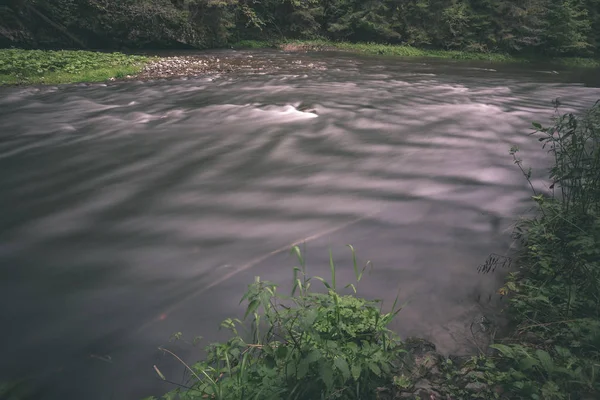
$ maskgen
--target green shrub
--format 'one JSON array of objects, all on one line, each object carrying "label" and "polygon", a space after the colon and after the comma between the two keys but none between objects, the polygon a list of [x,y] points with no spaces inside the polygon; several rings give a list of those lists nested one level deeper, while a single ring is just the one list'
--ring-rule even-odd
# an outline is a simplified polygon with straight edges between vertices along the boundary
[{"label": "green shrub", "polygon": [[[337,290],[335,267],[330,257],[331,280],[308,276],[300,250],[293,247],[301,266],[294,268],[294,286],[290,297],[277,292],[277,284],[256,279],[241,300],[247,302],[245,317],[250,324],[249,331],[243,333],[248,325],[238,319],[227,319],[221,325],[233,334],[227,342],[209,345],[206,360],[187,367],[193,378],[189,390],[177,389],[162,398],[201,399],[205,398],[224,399],[355,399],[374,398],[377,387],[390,384],[404,350],[398,337],[386,327],[399,311],[395,303],[390,313],[381,313],[379,302],[342,294]],[[324,285],[325,293],[312,291],[312,284],[316,279]],[[358,269],[355,258],[354,269],[358,282],[366,269]],[[344,288],[355,290],[355,286],[351,284]]]},{"label": "green shrub", "polygon": [[[590,110],[580,117],[569,114],[558,116],[553,126],[545,128],[534,122],[538,138],[554,157],[554,164],[550,170],[552,194],[548,195],[538,193],[531,184],[533,197],[539,209],[539,216],[522,222],[516,227],[515,236],[523,242],[519,271],[511,274],[501,293],[511,295],[508,311],[514,325],[513,334],[502,343],[491,346],[499,352],[499,358],[489,359],[484,369],[489,380],[504,387],[505,393],[510,399],[563,399],[598,398],[600,394],[600,251],[600,102]],[[525,169],[518,156],[518,147],[510,150],[514,160],[530,183],[531,171]]]}]

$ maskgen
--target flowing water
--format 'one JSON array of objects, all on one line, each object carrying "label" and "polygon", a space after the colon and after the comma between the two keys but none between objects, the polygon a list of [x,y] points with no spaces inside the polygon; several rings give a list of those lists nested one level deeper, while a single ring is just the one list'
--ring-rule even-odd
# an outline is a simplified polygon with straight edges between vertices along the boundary
[{"label": "flowing water", "polygon": [[340,280],[351,282],[351,255],[345,244],[355,245],[361,264],[370,259],[374,268],[359,286],[360,294],[391,302],[399,291],[401,300],[409,302],[393,326],[402,336],[418,335],[433,339],[444,353],[469,351],[469,325],[485,311],[501,276],[477,274],[477,267],[492,253],[511,255],[511,222],[530,207],[528,187],[507,152],[511,145],[520,145],[526,163],[535,166],[534,179],[543,177],[545,161],[536,140],[528,136],[531,121],[548,122],[553,113],[551,101],[559,96],[564,111],[583,110],[600,97],[598,71],[554,71],[548,66],[518,66],[326,54],[287,54],[279,52],[225,52],[220,55],[267,64],[262,73],[238,73],[187,80],[118,83],[103,85],[0,89],[0,382],[24,378],[39,386],[38,399],[134,399],[174,388],[156,378],[152,365],[159,365],[172,381],[180,381],[181,368],[156,349],[165,344],[190,362],[198,355],[185,344],[167,342],[171,334],[181,330],[188,339],[201,334],[207,342],[221,337],[216,327],[224,317],[240,315],[239,298],[254,276],[289,284],[294,260],[288,253],[291,243],[304,243],[310,273],[327,275],[329,248],[340,268]]}]

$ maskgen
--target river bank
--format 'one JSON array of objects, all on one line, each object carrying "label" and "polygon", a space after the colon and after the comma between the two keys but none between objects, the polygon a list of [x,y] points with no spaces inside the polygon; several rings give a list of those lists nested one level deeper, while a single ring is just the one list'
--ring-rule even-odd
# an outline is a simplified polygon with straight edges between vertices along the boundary
[{"label": "river bank", "polygon": [[323,40],[290,40],[267,42],[269,41],[257,41],[245,40],[233,44],[233,48],[250,48],[254,49],[265,48],[274,48],[286,51],[343,51],[360,54],[408,57],[438,58],[443,59],[481,61],[517,63],[546,63],[553,65],[593,68],[600,67],[600,60],[592,58],[572,57],[553,57],[527,56],[521,55],[517,56],[504,53],[425,49],[402,45],[395,45],[375,43],[362,43],[338,42]]},{"label": "river bank", "polygon": [[88,82],[99,82],[136,75],[142,71],[145,66],[154,60],[149,57],[134,55],[127,55],[120,53],[110,53],[86,51],[53,51],[10,49],[0,49],[0,85],[54,84]]},{"label": "river bank", "polygon": [[[271,71],[267,62],[257,62],[251,57],[220,57],[208,54],[161,57],[85,51],[51,51],[8,49],[0,49],[0,85],[28,85],[45,84],[88,83],[121,80],[144,80],[195,77],[200,75],[239,72],[250,72],[263,73]],[[275,49],[286,52],[340,51],[377,56],[413,57],[473,61],[481,61],[511,63],[524,63],[543,62],[548,65],[593,68],[600,67],[600,61],[595,59],[579,58],[558,58],[546,59],[519,57],[504,54],[435,50],[424,50],[408,46],[367,43],[357,43],[322,41],[286,41],[276,42],[242,41],[231,45],[236,49]],[[303,69],[316,67],[313,65],[298,65]]]},{"label": "river bank", "polygon": [[[15,50],[0,50],[0,85],[47,85],[71,83],[88,83],[114,81],[165,79],[195,77],[208,74],[219,74],[237,72],[268,73],[279,69],[269,59],[255,59],[250,55],[244,57],[222,56],[203,54],[159,57],[153,56],[127,55],[120,53],[108,53],[81,51],[61,51]],[[318,68],[315,63],[295,63],[292,68],[298,70]]]}]

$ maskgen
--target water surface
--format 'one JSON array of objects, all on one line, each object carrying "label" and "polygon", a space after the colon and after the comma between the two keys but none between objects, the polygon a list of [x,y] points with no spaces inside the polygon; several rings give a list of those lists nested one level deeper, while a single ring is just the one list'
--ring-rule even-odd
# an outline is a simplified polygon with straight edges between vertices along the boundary
[{"label": "water surface", "polygon": [[443,352],[465,352],[470,348],[469,327],[474,318],[488,310],[487,296],[497,287],[499,277],[477,275],[476,269],[490,253],[511,254],[511,221],[530,207],[528,187],[507,153],[511,145],[518,145],[526,162],[536,167],[533,178],[544,177],[544,159],[528,129],[532,120],[548,122],[553,113],[551,101],[559,96],[565,111],[583,110],[600,97],[597,71],[552,70],[547,67],[361,57],[342,54],[287,54],[279,52],[222,52],[223,57],[252,57],[266,65],[260,73],[242,73],[185,80],[119,83],[103,85],[0,89],[0,381],[27,377],[43,386],[39,399],[135,399],[173,388],[157,380],[152,367],[155,363],[176,382],[182,371],[156,349],[165,343],[191,362],[194,354],[187,345],[167,343],[170,335],[180,330],[189,338],[200,334],[210,341],[219,338],[218,321],[240,313],[239,298],[254,276],[289,284],[294,261],[285,250],[293,243],[305,242],[310,273],[326,275],[329,248],[340,266],[340,281],[351,280],[349,242],[356,247],[361,264],[370,259],[375,268],[359,287],[360,294],[391,302],[400,289],[400,299],[409,303],[393,327],[402,335],[420,335],[434,340]]}]

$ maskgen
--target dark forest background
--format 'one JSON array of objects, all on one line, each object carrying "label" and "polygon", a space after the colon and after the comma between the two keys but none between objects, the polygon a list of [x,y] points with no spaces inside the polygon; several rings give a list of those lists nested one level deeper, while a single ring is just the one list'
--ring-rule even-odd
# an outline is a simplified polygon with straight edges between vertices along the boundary
[{"label": "dark forest background", "polygon": [[600,0],[269,0],[0,0],[0,46],[32,48],[97,48],[125,49],[132,48],[208,48],[225,46],[239,40],[321,39],[402,44],[425,48],[499,52],[551,56],[591,56],[600,54]]}]

